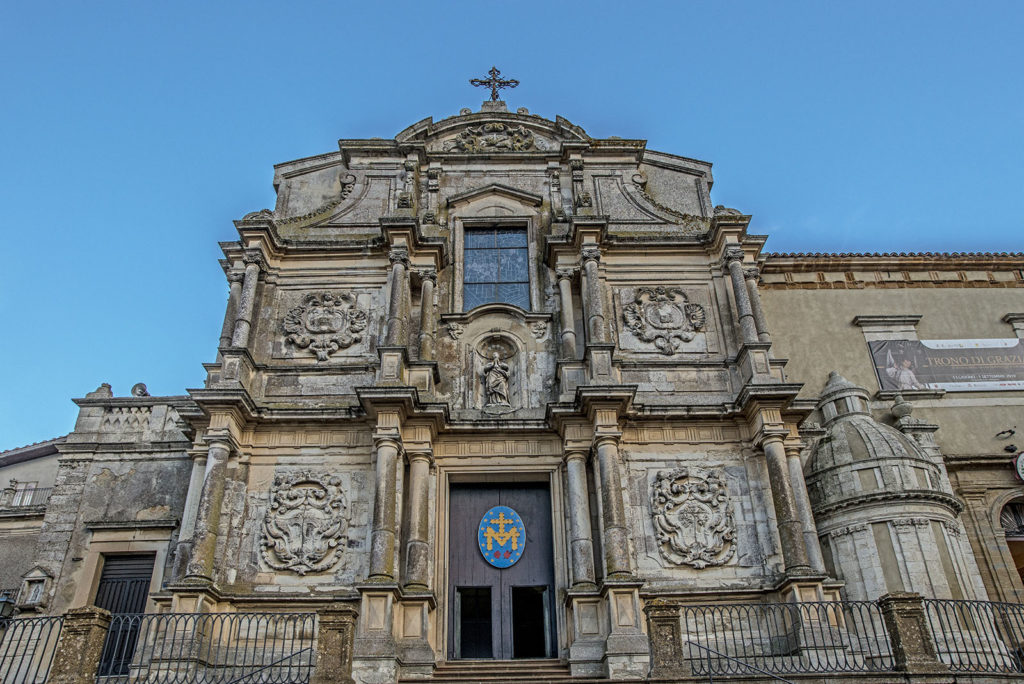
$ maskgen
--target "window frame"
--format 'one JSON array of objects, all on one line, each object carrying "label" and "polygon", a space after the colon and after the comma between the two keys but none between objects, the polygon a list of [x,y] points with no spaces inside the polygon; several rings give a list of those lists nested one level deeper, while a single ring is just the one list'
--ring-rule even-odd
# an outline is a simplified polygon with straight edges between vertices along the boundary
[{"label": "window frame", "polygon": [[[527,245],[527,269],[529,301],[529,308],[524,310],[528,313],[538,311],[540,300],[538,278],[536,235],[536,227],[533,217],[525,216],[509,216],[493,217],[461,218],[456,219],[452,237],[456,282],[453,288],[453,312],[466,313],[464,292],[465,284],[465,230],[482,229],[525,229]],[[497,304],[509,306],[517,306],[506,302],[492,302],[488,304]]]}]

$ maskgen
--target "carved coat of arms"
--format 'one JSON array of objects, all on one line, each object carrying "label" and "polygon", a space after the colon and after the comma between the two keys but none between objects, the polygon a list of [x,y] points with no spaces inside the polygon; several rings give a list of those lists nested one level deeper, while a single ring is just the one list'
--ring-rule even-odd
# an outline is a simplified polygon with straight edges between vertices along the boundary
[{"label": "carved coat of arms", "polygon": [[652,488],[652,515],[659,551],[665,559],[676,565],[689,565],[697,569],[726,564],[735,554],[735,538],[736,530],[728,499],[725,479],[719,472],[702,475],[683,467],[674,470],[658,472]]},{"label": "carved coat of arms", "polygon": [[305,294],[299,306],[292,308],[285,317],[282,325],[286,341],[302,349],[308,348],[316,354],[318,361],[326,361],[332,353],[355,344],[361,339],[361,334],[367,325],[367,312],[357,306],[356,296],[350,293],[334,294],[327,292]]},{"label": "carved coat of arms", "polygon": [[264,561],[273,569],[293,571],[300,575],[328,570],[340,560],[340,545],[347,529],[346,502],[341,488],[342,482],[338,476],[306,472],[276,475],[271,491],[271,503],[263,523],[263,539],[261,543]]},{"label": "carved coat of arms", "polygon": [[640,340],[653,343],[663,354],[670,355],[678,351],[682,344],[692,341],[698,332],[705,327],[706,315],[703,307],[698,304],[688,302],[684,293],[680,289],[663,287],[649,288],[638,288],[633,302],[626,305],[623,310],[624,325]]},{"label": "carved coat of arms", "polygon": [[469,127],[464,130],[455,138],[445,142],[443,147],[444,151],[458,151],[472,153],[496,151],[526,151],[539,147],[531,131],[522,126],[515,126],[498,122],[490,122],[473,127]]}]

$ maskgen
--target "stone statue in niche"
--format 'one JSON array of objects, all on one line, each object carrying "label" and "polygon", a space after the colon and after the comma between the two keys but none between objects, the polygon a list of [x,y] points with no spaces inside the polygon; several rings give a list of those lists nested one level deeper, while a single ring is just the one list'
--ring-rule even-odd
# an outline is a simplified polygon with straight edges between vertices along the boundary
[{"label": "stone statue in niche", "polygon": [[286,343],[290,343],[301,349],[308,348],[315,353],[318,361],[326,361],[330,355],[359,341],[368,321],[367,312],[358,306],[356,295],[349,293],[335,294],[327,292],[305,294],[299,306],[290,309],[282,324]]},{"label": "stone statue in niche", "polygon": [[510,366],[501,360],[499,353],[495,351],[490,362],[484,366],[484,387],[486,398],[486,407],[510,407],[509,396]]},{"label": "stone statue in niche", "polygon": [[702,474],[685,467],[658,472],[652,487],[652,517],[660,553],[669,562],[676,565],[688,565],[698,569],[723,565],[733,558],[736,552],[735,541],[736,530],[723,475],[719,471]]},{"label": "stone statue in niche", "polygon": [[340,476],[303,472],[277,475],[271,489],[271,502],[263,524],[263,539],[261,544],[264,561],[273,569],[293,571],[300,575],[328,570],[340,560],[341,543],[348,526],[345,514],[347,509]]},{"label": "stone statue in niche", "polygon": [[682,345],[693,340],[706,323],[706,313],[703,307],[698,304],[688,302],[684,293],[680,289],[660,287],[652,288],[644,287],[637,290],[634,301],[623,308],[623,316],[625,327],[639,339],[646,342],[652,342],[663,354],[670,355],[681,350]]}]

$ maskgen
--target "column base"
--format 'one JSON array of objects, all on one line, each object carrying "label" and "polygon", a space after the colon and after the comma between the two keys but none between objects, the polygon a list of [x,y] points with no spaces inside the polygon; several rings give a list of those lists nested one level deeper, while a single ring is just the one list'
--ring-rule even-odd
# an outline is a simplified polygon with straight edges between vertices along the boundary
[{"label": "column base", "polygon": [[634,579],[623,580],[607,578],[604,583],[601,593],[607,607],[610,632],[605,643],[605,655],[603,659],[607,676],[614,680],[644,679],[650,667],[649,640],[642,627],[639,588],[643,583]]}]

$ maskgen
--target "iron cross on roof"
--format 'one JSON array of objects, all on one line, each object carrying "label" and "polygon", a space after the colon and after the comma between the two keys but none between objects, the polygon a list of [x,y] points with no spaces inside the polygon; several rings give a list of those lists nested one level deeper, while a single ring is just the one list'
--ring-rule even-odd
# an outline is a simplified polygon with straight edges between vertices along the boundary
[{"label": "iron cross on roof", "polygon": [[473,86],[480,87],[491,87],[491,100],[495,101],[499,100],[498,90],[502,88],[513,88],[519,86],[519,81],[515,79],[503,79],[499,78],[501,72],[494,65],[489,72],[490,79],[471,79],[470,82]]}]

